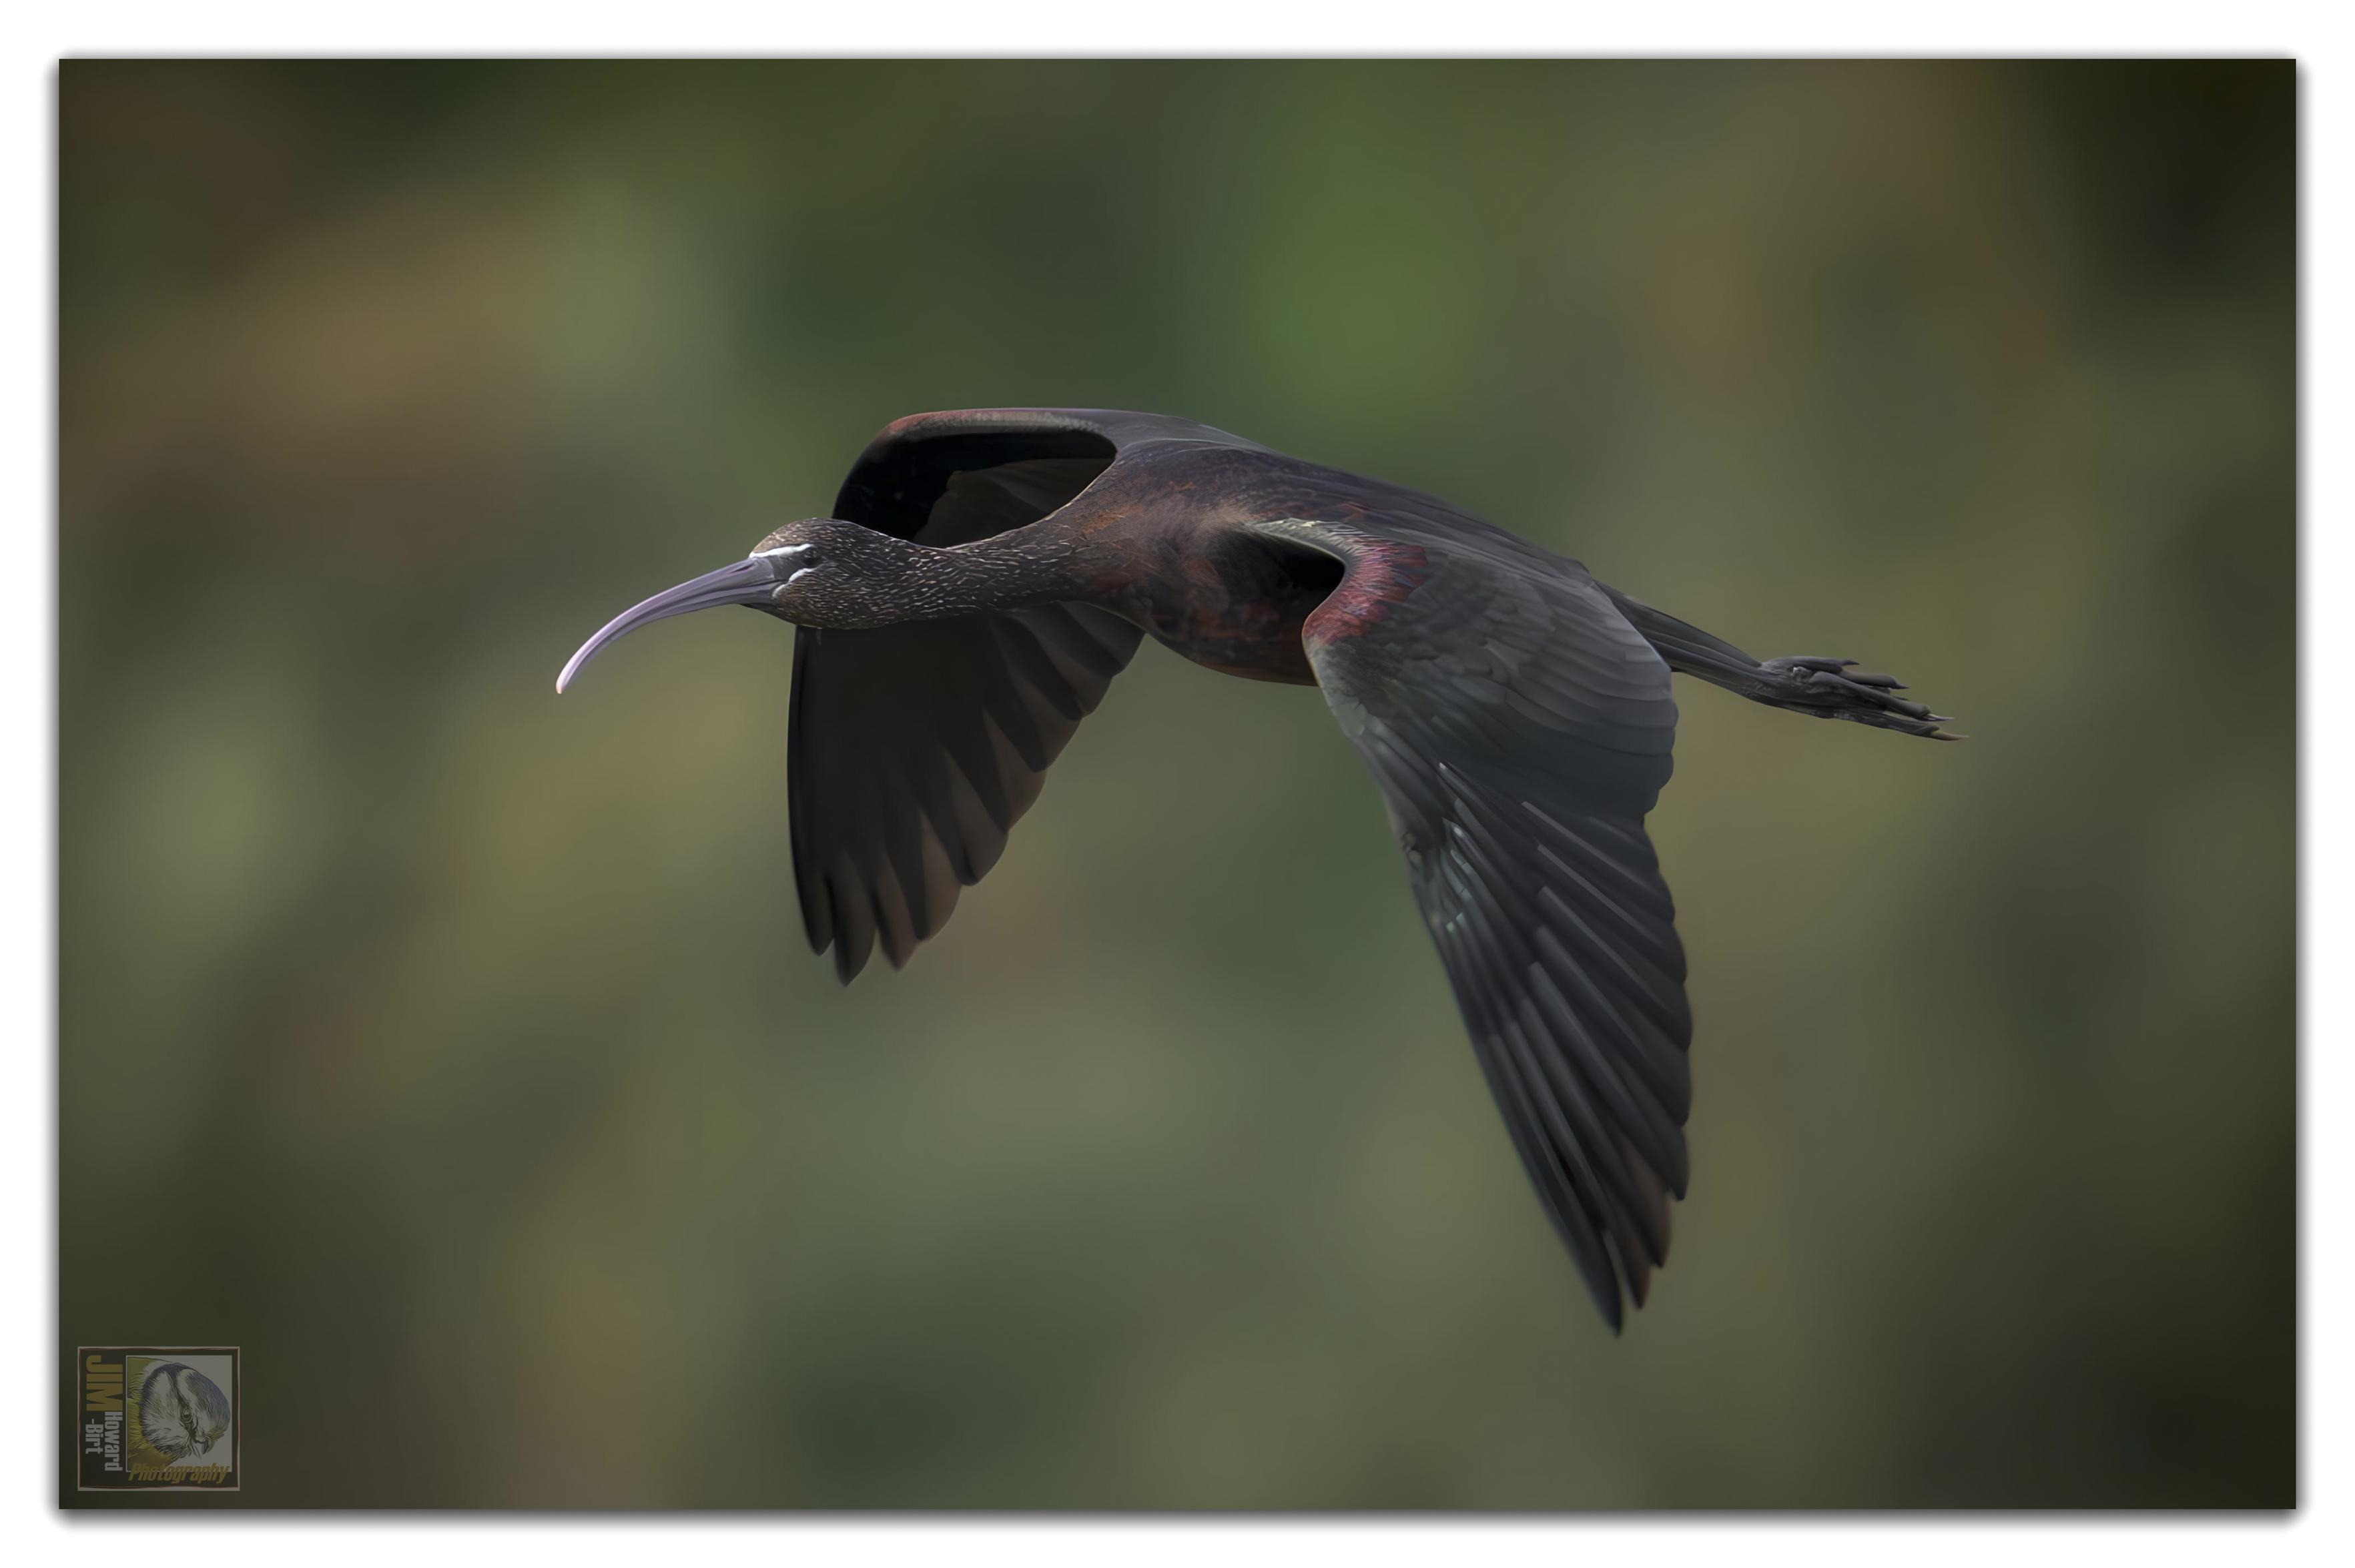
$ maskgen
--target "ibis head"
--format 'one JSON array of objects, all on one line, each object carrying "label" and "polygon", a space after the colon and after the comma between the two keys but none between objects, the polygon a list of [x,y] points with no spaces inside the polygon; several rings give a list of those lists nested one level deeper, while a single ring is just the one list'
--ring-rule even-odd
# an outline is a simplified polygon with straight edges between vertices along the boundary
[{"label": "ibis head", "polygon": [[858,524],[814,517],[787,523],[763,537],[746,558],[687,581],[636,603],[604,625],[576,651],[559,674],[556,689],[564,692],[580,670],[608,645],[643,625],[694,611],[735,604],[758,609],[799,625],[825,629],[857,629],[922,618],[922,561],[904,541]]}]

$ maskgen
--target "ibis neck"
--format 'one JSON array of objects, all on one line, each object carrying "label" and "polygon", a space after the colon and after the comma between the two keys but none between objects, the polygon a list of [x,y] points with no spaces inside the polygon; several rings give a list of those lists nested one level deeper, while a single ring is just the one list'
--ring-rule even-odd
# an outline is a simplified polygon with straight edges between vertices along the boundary
[{"label": "ibis neck", "polygon": [[942,619],[994,612],[1007,612],[1091,597],[1090,581],[1080,566],[1071,541],[1044,539],[1028,529],[943,549],[907,543],[894,551],[894,569],[869,580],[859,618],[871,626]]}]

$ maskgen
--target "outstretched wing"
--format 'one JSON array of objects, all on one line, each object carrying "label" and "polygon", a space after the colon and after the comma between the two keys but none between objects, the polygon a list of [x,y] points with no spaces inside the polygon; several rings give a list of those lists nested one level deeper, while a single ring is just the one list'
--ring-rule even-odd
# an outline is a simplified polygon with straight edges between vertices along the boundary
[{"label": "outstretched wing", "polygon": [[1404,529],[1288,522],[1266,527],[1345,560],[1347,573],[1303,629],[1309,657],[1335,713],[1365,758],[1390,807],[1417,901],[1444,965],[1487,1082],[1545,1208],[1607,1320],[1619,1327],[1623,1287],[1639,1307],[1668,1244],[1668,1196],[1686,1190],[1690,1022],[1672,903],[1642,822],[1669,774],[1676,714],[1667,666],[1577,564],[1539,551]]},{"label": "outstretched wing", "polygon": [[[794,867],[805,930],[815,951],[832,949],[845,984],[858,973],[878,944],[896,967],[946,921],[963,887],[977,881],[999,858],[1010,828],[1038,795],[1043,773],[1135,651],[1143,634],[1123,619],[1090,606],[1072,604],[868,630],[797,632],[793,687],[788,782]],[[991,427],[940,421],[887,432],[855,466],[837,501],[836,515],[935,546],[955,545],[1028,524],[1066,503],[1109,465],[1115,448],[1103,434],[1042,422],[1000,421]]]}]

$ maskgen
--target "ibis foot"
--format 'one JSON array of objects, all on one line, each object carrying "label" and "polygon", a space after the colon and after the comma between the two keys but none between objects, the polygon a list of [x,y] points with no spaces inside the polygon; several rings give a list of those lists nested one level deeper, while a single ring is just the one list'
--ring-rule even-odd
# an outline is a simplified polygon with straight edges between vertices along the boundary
[{"label": "ibis foot", "polygon": [[1856,661],[1817,656],[1789,656],[1762,660],[1759,668],[1768,691],[1760,698],[1773,705],[1826,719],[1840,719],[1927,738],[1950,741],[1963,738],[1939,727],[1952,720],[1931,711],[1926,706],[1896,695],[1907,688],[1891,676],[1855,671]]}]

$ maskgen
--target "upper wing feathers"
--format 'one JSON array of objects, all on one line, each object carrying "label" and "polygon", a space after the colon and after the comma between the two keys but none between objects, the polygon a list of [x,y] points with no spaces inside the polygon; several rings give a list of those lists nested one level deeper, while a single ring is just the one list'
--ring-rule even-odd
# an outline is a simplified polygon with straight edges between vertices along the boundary
[{"label": "upper wing feathers", "polygon": [[1668,1198],[1686,1189],[1690,1022],[1672,903],[1641,822],[1668,775],[1675,719],[1667,667],[1574,562],[1502,560],[1441,538],[1364,525],[1277,524],[1348,562],[1344,581],[1308,620],[1304,637],[1327,697],[1366,760],[1389,805],[1418,903],[1448,974],[1487,1081],[1544,1206],[1606,1318],[1618,1327],[1625,1296],[1640,1305],[1668,1246]]},{"label": "upper wing feathers", "polygon": [[841,977],[855,977],[878,943],[895,967],[948,919],[962,886],[977,882],[1003,853],[1008,831],[1037,797],[1044,773],[1133,653],[1143,634],[1123,620],[1084,605],[1054,605],[1010,615],[980,616],[858,632],[801,632],[797,643],[789,772],[793,842],[805,926],[815,950],[833,948]]}]

